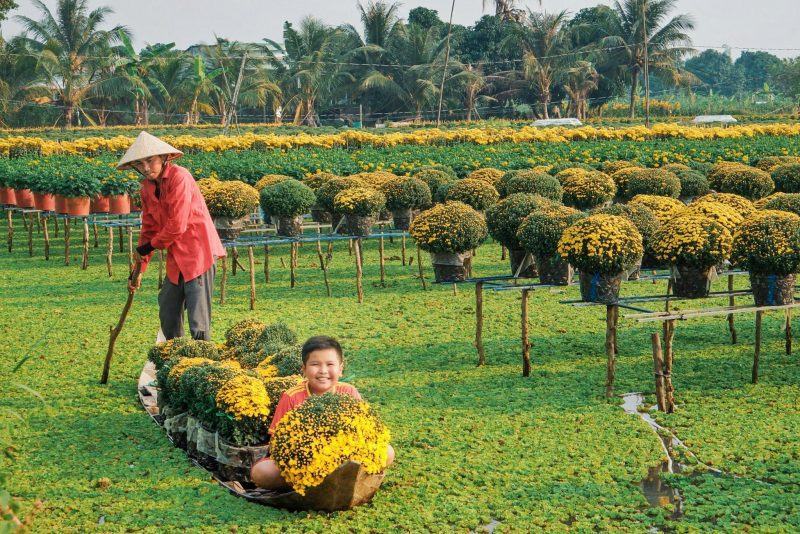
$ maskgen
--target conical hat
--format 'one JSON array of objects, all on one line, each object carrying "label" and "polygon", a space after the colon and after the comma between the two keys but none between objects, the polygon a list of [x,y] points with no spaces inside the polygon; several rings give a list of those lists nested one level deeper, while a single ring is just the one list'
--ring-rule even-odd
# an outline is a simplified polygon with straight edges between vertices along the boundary
[{"label": "conical hat", "polygon": [[181,151],[175,148],[158,138],[144,131],[142,131],[119,162],[116,169],[122,170],[130,168],[132,163],[136,161],[158,155],[166,155],[170,159],[174,159],[184,155]]}]

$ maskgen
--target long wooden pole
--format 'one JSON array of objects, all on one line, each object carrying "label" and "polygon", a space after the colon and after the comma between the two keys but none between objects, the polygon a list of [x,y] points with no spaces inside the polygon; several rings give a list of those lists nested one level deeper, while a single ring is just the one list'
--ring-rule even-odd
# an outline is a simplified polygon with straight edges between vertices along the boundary
[{"label": "long wooden pole", "polygon": [[523,371],[522,373],[523,377],[529,377],[531,370],[530,350],[531,346],[529,339],[529,331],[528,318],[529,314],[528,305],[528,297],[529,291],[523,288],[521,298],[521,322]]},{"label": "long wooden pole", "polygon": [[[737,332],[735,327],[734,316],[733,314],[729,314],[727,317],[729,331],[731,336],[731,344],[737,344]],[[732,293],[734,289],[734,275],[728,275],[728,291]],[[729,297],[729,306],[734,308],[735,304],[735,296],[732,294]]]},{"label": "long wooden pole", "polygon": [[785,351],[787,355],[792,355],[792,327],[791,322],[792,316],[792,312],[791,308],[786,310],[785,325]]},{"label": "long wooden pole", "polygon": [[761,348],[762,336],[762,323],[763,311],[757,311],[755,319],[755,347],[752,371],[752,383],[757,385],[758,379]]},{"label": "long wooden pole", "polygon": [[114,231],[112,227],[108,227],[108,240],[107,247],[106,260],[108,276],[111,277],[113,276],[113,266],[112,268],[113,261],[113,249]]},{"label": "long wooden pole", "polygon": [[658,408],[661,412],[666,412],[666,406],[664,390],[663,359],[662,349],[659,334],[656,332],[651,335],[651,340],[653,356],[655,382],[656,396]]},{"label": "long wooden pole", "polygon": [[486,364],[485,357],[485,352],[482,338],[483,332],[483,282],[477,282],[475,287],[476,303],[476,325],[475,344],[478,354],[478,366],[482,366]]},{"label": "long wooden pole", "polygon": [[664,383],[665,409],[666,413],[674,413],[674,388],[672,382],[672,371],[674,359],[674,350],[673,345],[675,329],[675,320],[670,320],[665,322],[667,327],[667,336],[665,340],[664,365],[663,369]]},{"label": "long wooden pole", "polygon": [[[27,227],[28,234],[28,245],[29,257],[33,257],[33,216],[31,213],[29,223]],[[22,217],[25,217],[24,213]]]},{"label": "long wooden pole", "polygon": [[353,249],[355,253],[356,271],[357,292],[358,300],[358,304],[363,303],[364,299],[364,294],[363,290],[362,277],[363,276],[361,254],[360,239],[361,238],[357,239]]},{"label": "long wooden pole", "polygon": [[606,330],[606,340],[605,344],[607,359],[606,397],[609,398],[613,395],[615,377],[616,359],[616,349],[615,345],[616,327],[616,321],[615,316],[619,307],[615,305],[607,305]]},{"label": "long wooden pole", "polygon": [[14,235],[13,217],[12,213],[9,209],[7,212],[7,248],[9,253],[11,253],[13,248],[13,233]]},{"label": "long wooden pole", "polygon": [[326,288],[327,296],[332,297],[330,285],[328,277],[328,267],[323,254],[320,241],[318,239],[317,244],[317,251],[320,264],[320,268],[323,273],[324,281]]},{"label": "long wooden pole", "polygon": [[[110,336],[108,348],[104,363],[100,384],[106,384],[108,380],[110,370],[110,366],[116,341],[123,327],[133,302],[135,291],[129,291],[127,300],[116,327],[110,327]],[[141,271],[141,264],[137,262],[132,271],[131,276],[131,280],[135,281],[138,277]]]},{"label": "long wooden pole", "polygon": [[44,250],[45,260],[49,261],[50,251],[50,238],[48,225],[49,217],[46,216],[42,218],[42,226],[44,242]]},{"label": "long wooden pole", "polygon": [[89,247],[89,226],[88,219],[84,218],[83,221],[83,242],[82,240],[83,249],[81,269],[85,271],[88,267]]}]

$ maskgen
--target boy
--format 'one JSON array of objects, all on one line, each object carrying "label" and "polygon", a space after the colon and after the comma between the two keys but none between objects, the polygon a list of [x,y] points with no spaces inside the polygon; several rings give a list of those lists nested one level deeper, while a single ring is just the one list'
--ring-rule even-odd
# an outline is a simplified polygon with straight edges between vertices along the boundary
[{"label": "boy", "polygon": [[[273,434],[280,420],[290,411],[296,408],[311,396],[330,393],[349,395],[361,401],[361,396],[355,387],[339,382],[344,366],[342,348],[336,339],[326,336],[315,336],[306,341],[301,349],[302,363],[302,373],[305,378],[303,383],[284,392],[277,406],[268,433]],[[259,487],[274,490],[289,486],[284,480],[276,463],[268,457],[255,463],[251,469],[251,480]],[[394,449],[389,444],[387,459],[387,467],[394,461]]]}]

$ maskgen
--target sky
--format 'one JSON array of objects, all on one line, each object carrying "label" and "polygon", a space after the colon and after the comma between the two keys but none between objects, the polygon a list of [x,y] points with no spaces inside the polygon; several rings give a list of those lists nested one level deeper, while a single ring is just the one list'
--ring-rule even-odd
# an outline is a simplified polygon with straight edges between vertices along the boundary
[{"label": "sky", "polygon": [[[201,42],[212,42],[215,35],[238,41],[257,42],[266,37],[281,42],[283,21],[297,22],[311,13],[332,26],[348,22],[360,28],[356,0],[89,0],[90,7],[109,6],[116,12],[109,17],[110,24],[124,24],[132,30],[136,47],[158,42],[175,42],[180,49]],[[768,50],[781,57],[800,56],[800,41],[797,34],[798,0],[678,0],[676,13],[689,13],[695,18],[696,28],[692,35],[697,48],[733,46],[733,55],[738,56],[742,49]],[[489,1],[486,12],[482,8],[482,0],[455,0],[454,23],[472,25],[483,13],[492,13],[493,3]],[[22,28],[13,15],[24,15],[39,19],[39,15],[31,0],[16,0],[20,7],[10,13],[11,19],[2,23],[2,34],[6,37],[19,33]],[[400,13],[404,19],[412,8],[421,6],[436,10],[444,21],[448,19],[452,0],[406,0],[401,3]],[[612,2],[603,0],[542,0],[542,7],[548,11],[567,10],[575,14],[581,8]],[[537,1],[518,2],[540,10]],[[44,0],[45,4],[55,11],[56,0]]]}]

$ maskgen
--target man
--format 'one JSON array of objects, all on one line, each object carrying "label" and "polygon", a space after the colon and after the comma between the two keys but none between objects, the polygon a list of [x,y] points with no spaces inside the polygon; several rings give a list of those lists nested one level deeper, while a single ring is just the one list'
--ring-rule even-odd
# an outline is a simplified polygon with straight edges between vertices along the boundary
[{"label": "man", "polygon": [[166,271],[167,276],[158,297],[161,328],[166,340],[184,336],[184,308],[188,316],[190,332],[193,339],[211,340],[211,305],[216,259],[226,255],[198,186],[188,170],[170,162],[184,154],[162,140],[142,131],[116,167],[121,170],[132,168],[141,174],[142,226],[134,260],[141,265],[141,272],[135,280],[129,280],[129,291],[134,292],[141,286],[141,279],[155,249],[167,250]]}]

